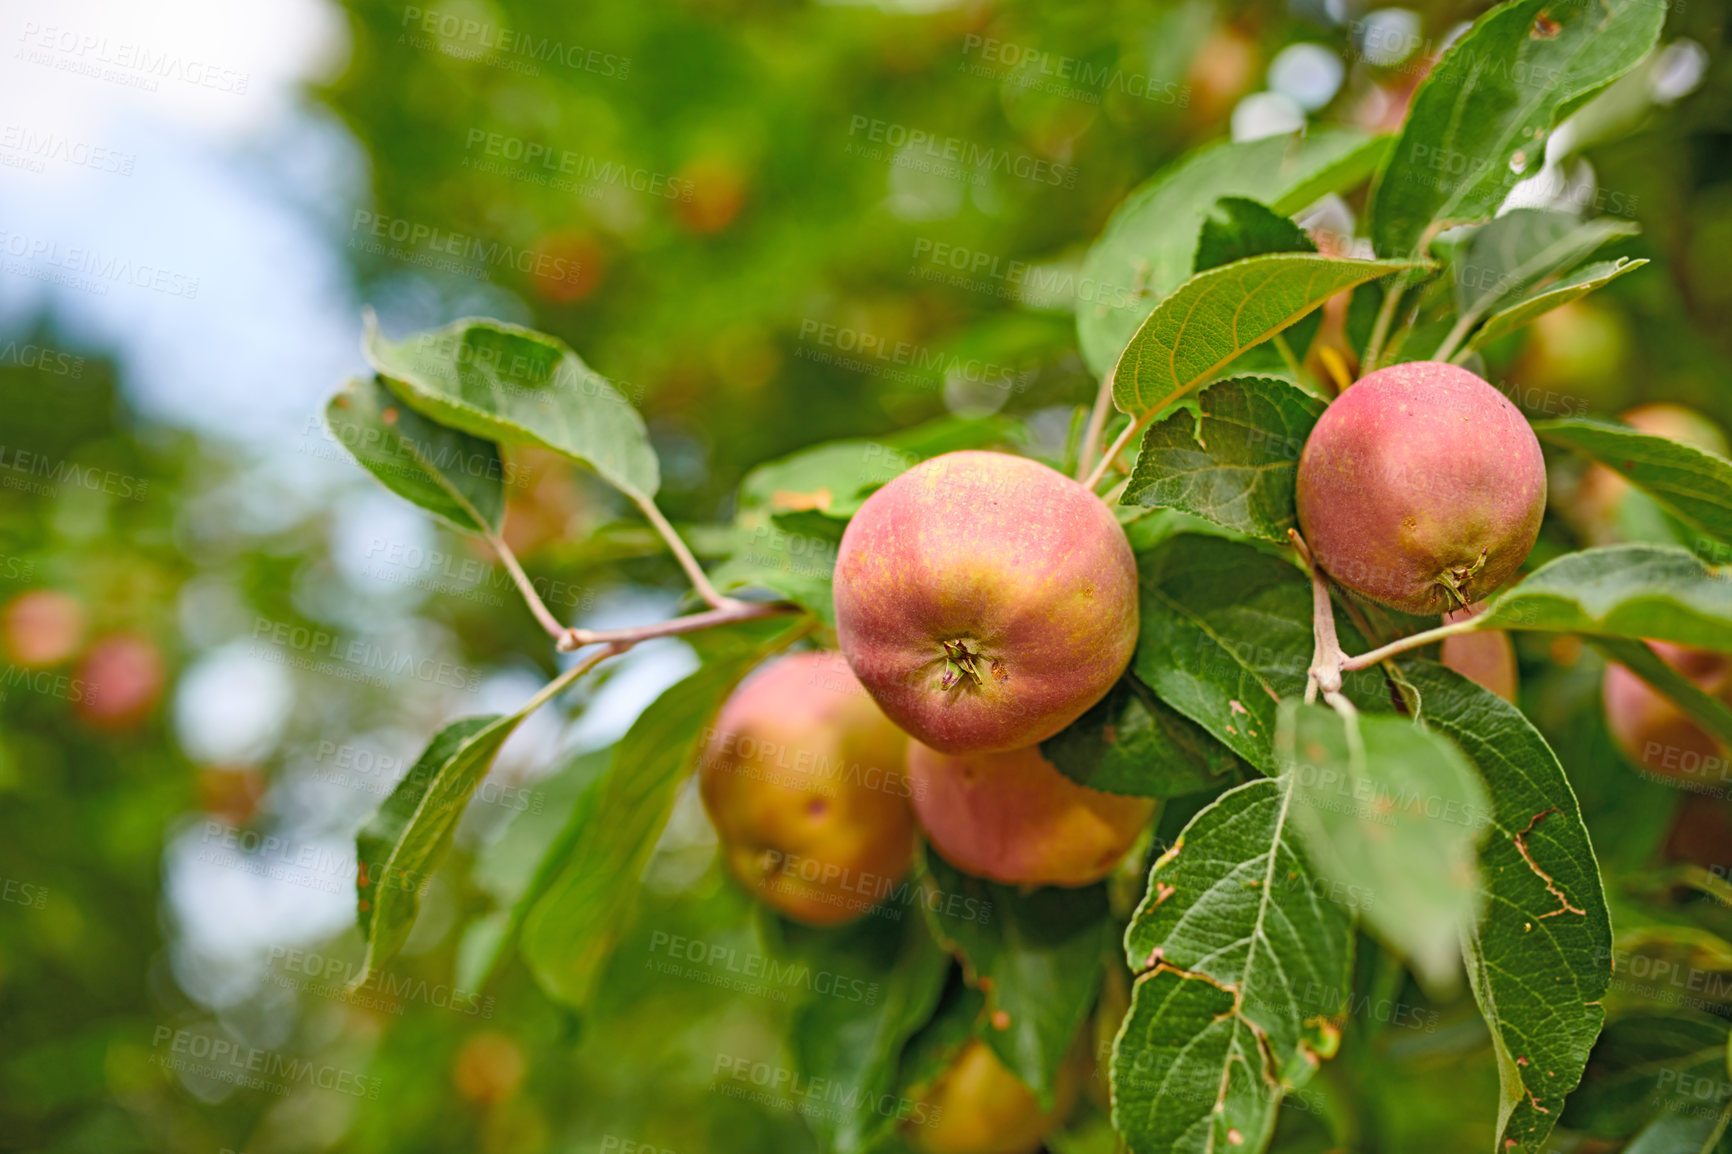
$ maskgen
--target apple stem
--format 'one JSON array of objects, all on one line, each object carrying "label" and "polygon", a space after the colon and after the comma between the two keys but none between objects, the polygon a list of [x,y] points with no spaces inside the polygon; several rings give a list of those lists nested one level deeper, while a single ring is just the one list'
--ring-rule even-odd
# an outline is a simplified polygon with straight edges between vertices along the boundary
[{"label": "apple stem", "polygon": [[646,640],[695,632],[723,625],[770,616],[801,613],[800,608],[792,604],[779,602],[764,603],[737,601],[723,607],[642,626],[609,630],[561,629],[557,647],[562,651],[570,651],[590,644],[631,645]]},{"label": "apple stem", "polygon": [[713,586],[690,550],[660,511],[651,497],[632,493],[632,498],[657,532],[665,541],[701,599],[715,610],[736,608],[746,603],[719,593]]},{"label": "apple stem", "polygon": [[514,553],[499,534],[489,531],[483,535],[505,568],[536,619],[556,642],[564,636],[566,628],[549,609],[525,573]]},{"label": "apple stem", "polygon": [[1386,291],[1362,359],[1362,376],[1377,369],[1377,362],[1382,353],[1396,310],[1407,286],[1407,279],[1404,273]]},{"label": "apple stem", "polygon": [[1481,618],[1475,617],[1423,631],[1404,637],[1361,655],[1347,658],[1342,667],[1343,671],[1349,672],[1368,667],[1401,653],[1425,646],[1455,635],[1476,631]]},{"label": "apple stem", "polygon": [[1109,372],[1102,379],[1079,449],[1079,458],[1076,476],[1079,481],[1088,475],[1094,462],[1094,454],[1104,438],[1105,430],[1112,408],[1112,396],[1113,374]]},{"label": "apple stem", "polygon": [[1301,559],[1309,570],[1312,582],[1314,609],[1313,617],[1314,655],[1309,668],[1305,696],[1306,703],[1313,703],[1320,691],[1327,703],[1338,712],[1350,716],[1354,709],[1341,692],[1343,681],[1342,666],[1346,656],[1340,646],[1334,621],[1332,601],[1327,578],[1319,566],[1315,564],[1307,545],[1296,529],[1289,529],[1289,536]]}]

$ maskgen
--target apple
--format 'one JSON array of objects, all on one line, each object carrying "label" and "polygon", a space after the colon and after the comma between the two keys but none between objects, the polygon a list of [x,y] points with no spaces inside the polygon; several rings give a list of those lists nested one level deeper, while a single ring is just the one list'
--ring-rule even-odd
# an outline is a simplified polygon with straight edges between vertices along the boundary
[{"label": "apple", "polygon": [[527,1058],[523,1049],[513,1038],[499,1031],[488,1030],[476,1033],[465,1039],[456,1057],[453,1068],[453,1081],[462,1097],[478,1104],[493,1105],[514,1097],[527,1073]]},{"label": "apple", "polygon": [[[1682,783],[1724,785],[1727,763],[1718,743],[1670,700],[1628,668],[1616,663],[1607,666],[1601,693],[1610,734],[1627,758],[1657,776]],[[1657,655],[1704,691],[1724,701],[1732,699],[1732,657],[1660,642],[1647,642]]]},{"label": "apple", "polygon": [[1007,884],[1081,886],[1104,878],[1130,848],[1156,808],[1154,800],[1100,792],[1067,779],[1035,746],[1013,751],[949,756],[913,741],[907,749],[915,812],[931,846],[950,863],[967,873]]},{"label": "apple", "polygon": [[0,613],[0,645],[9,661],[18,666],[35,669],[57,665],[73,656],[83,644],[86,619],[82,604],[70,594],[50,589],[37,589],[18,594]]},{"label": "apple", "polygon": [[[1461,634],[1445,638],[1441,644],[1440,661],[1444,666],[1469,679],[1512,704],[1518,704],[1519,685],[1516,658],[1513,645],[1507,633],[1502,630]],[[1452,624],[1479,614],[1482,610],[1479,605],[1443,615],[1443,623]]]},{"label": "apple", "polygon": [[[1636,508],[1633,519],[1625,516],[1631,509],[1632,497],[1651,504],[1652,499],[1641,494],[1620,475],[1606,466],[1595,462],[1584,469],[1567,512],[1584,536],[1594,545],[1614,544],[1635,536],[1628,527],[1632,519],[1639,524],[1643,520],[1642,511]],[[1729,455],[1725,434],[1707,417],[1683,406],[1669,403],[1654,403],[1631,409],[1621,415],[1622,422],[1641,432],[1661,437],[1722,457]]]},{"label": "apple", "polygon": [[1040,463],[1000,453],[963,450],[931,459],[899,475],[867,499],[848,524],[837,554],[834,591],[838,639],[850,666],[887,715],[917,740],[946,753],[1002,751],[1030,746],[1058,732],[1102,698],[1125,670],[1138,635],[1137,574],[1129,544],[1108,507],[1089,489]]},{"label": "apple", "polygon": [[911,866],[916,833],[904,768],[907,738],[879,710],[837,653],[805,652],[782,658],[750,677],[726,703],[709,737],[699,771],[701,797],[720,838],[730,870],[748,890],[792,919],[815,925],[833,925],[862,915],[894,888]]},{"label": "apple", "polygon": [[138,634],[122,633],[103,638],[93,644],[76,670],[75,679],[84,682],[84,695],[74,703],[82,717],[95,728],[113,731],[129,729],[139,724],[149,715],[159,698],[166,682],[166,670],[161,655],[154,642]]},{"label": "apple", "polygon": [[915,1098],[928,1107],[924,1123],[904,1122],[903,1133],[913,1147],[924,1154],[1032,1154],[1041,1148],[1044,1134],[1068,1114],[1075,1101],[1077,1076],[1072,1062],[1060,1069],[1053,1110],[1042,1111],[1033,1091],[1008,1069],[984,1042],[975,1037],[965,1044],[954,1062]]},{"label": "apple", "polygon": [[1372,600],[1414,615],[1435,615],[1464,607],[1499,587],[1523,562],[1536,539],[1545,508],[1546,476],[1538,439],[1515,406],[1488,383],[1465,369],[1439,362],[1409,362],[1374,371],[1351,386],[1324,411],[1301,452],[1296,491],[1300,527],[1316,560],[1338,583]]}]

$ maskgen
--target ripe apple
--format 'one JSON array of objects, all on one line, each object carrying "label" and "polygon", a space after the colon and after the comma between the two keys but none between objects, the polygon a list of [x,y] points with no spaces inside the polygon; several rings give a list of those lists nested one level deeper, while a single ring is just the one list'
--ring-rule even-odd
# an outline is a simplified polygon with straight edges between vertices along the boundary
[{"label": "ripe apple", "polygon": [[0,613],[0,644],[7,659],[17,666],[35,669],[56,665],[72,657],[84,642],[85,614],[81,603],[69,594],[53,589],[36,589],[19,594]]},{"label": "ripe apple", "polygon": [[[1613,664],[1607,666],[1603,687],[1603,702],[1609,729],[1617,745],[1629,759],[1655,775],[1683,783],[1723,785],[1728,765],[1718,743],[1670,700],[1625,666]],[[1732,657],[1659,642],[1647,642],[1657,655],[1704,691],[1725,701],[1732,698]]]},{"label": "ripe apple", "polygon": [[[1518,704],[1519,681],[1514,647],[1506,631],[1491,631],[1462,634],[1445,638],[1441,644],[1440,660],[1444,666],[1469,679],[1512,704]],[[1444,624],[1452,624],[1479,614],[1482,610],[1479,605],[1443,615]]]},{"label": "ripe apple", "polygon": [[1066,778],[1035,746],[1013,751],[949,756],[913,741],[908,749],[908,771],[913,790],[915,811],[931,846],[954,866],[968,873],[1007,884],[1081,886],[1106,877],[1134,842],[1156,807],[1153,800],[1099,792]]},{"label": "ripe apple", "polygon": [[1441,362],[1410,362],[1378,370],[1357,381],[1324,411],[1301,453],[1297,481],[1298,519],[1310,549],[1325,571],[1349,589],[1392,608],[1418,615],[1437,615],[1479,600],[1512,576],[1536,540],[1545,506],[1546,476],[1538,440],[1514,404],[1470,371]]},{"label": "ripe apple", "polygon": [[1067,1062],[1060,1070],[1053,1109],[1042,1112],[1033,1091],[1005,1067],[986,1044],[976,1037],[965,1044],[954,1063],[916,1098],[929,1108],[922,1115],[926,1122],[906,1121],[902,1132],[914,1148],[926,1154],[1032,1154],[1041,1148],[1044,1133],[1068,1114],[1075,1101],[1077,1077],[1074,1063]]},{"label": "ripe apple", "polygon": [[722,841],[728,866],[743,885],[786,916],[814,925],[838,924],[863,914],[895,887],[911,866],[915,835],[904,766],[907,738],[879,710],[837,653],[808,652],[779,659],[747,680],[725,705],[708,740],[699,775],[701,797]]},{"label": "ripe apple", "polygon": [[1017,750],[1056,734],[1106,694],[1128,664],[1139,630],[1135,562],[1123,532],[1103,501],[1084,486],[1037,462],[996,452],[964,451],[936,457],[898,476],[866,500],[843,533],[835,568],[835,607],[840,645],[854,671],[887,715],[916,739],[945,753]]}]

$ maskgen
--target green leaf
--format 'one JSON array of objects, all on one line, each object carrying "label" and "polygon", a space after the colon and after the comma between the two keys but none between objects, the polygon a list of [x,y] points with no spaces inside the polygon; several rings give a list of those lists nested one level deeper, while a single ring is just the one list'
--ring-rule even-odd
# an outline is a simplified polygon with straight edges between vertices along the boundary
[{"label": "green leaf", "polygon": [[1619,277],[1648,263],[1646,259],[1621,258],[1614,261],[1593,263],[1556,282],[1531,291],[1507,307],[1491,315],[1466,344],[1469,350],[1481,347],[1524,326],[1540,315],[1578,299]]},{"label": "green leaf", "polygon": [[466,319],[395,342],[381,336],[369,312],[363,348],[374,369],[406,404],[442,424],[500,442],[537,444],[591,467],[606,481],[637,501],[652,498],[659,487],[659,466],[641,417],[609,382],[559,340],[523,327],[485,319]]},{"label": "green leaf", "polygon": [[790,1050],[800,1077],[815,1083],[821,1079],[841,1092],[823,1099],[821,1108],[801,1112],[834,1154],[859,1154],[892,1129],[902,1113],[916,1126],[924,1121],[916,1104],[898,1101],[888,1109],[885,1100],[898,1094],[900,1058],[905,1044],[931,1016],[943,991],[949,960],[918,917],[905,917],[895,924],[870,916],[838,929],[815,929],[784,922],[782,955],[796,960],[815,976],[811,994],[796,1008],[790,1033]]},{"label": "green leaf", "polygon": [[1665,437],[1649,435],[1621,424],[1581,418],[1570,418],[1537,423],[1534,430],[1543,440],[1575,450],[1618,473],[1646,493],[1682,522],[1725,541],[1732,541],[1732,461]]},{"label": "green leaf", "polygon": [[755,628],[729,630],[740,638],[729,650],[717,649],[700,669],[668,689],[641,714],[615,748],[613,760],[587,818],[581,839],[524,920],[519,949],[547,995],[579,1009],[584,1008],[635,904],[640,877],[671,812],[679,786],[699,755],[707,726],[736,682],[752,667],[799,636],[806,626],[759,622]]},{"label": "green leaf", "polygon": [[1111,1068],[1113,1126],[1135,1154],[1208,1154],[1242,1148],[1251,1152],[1267,1149],[1283,1090],[1270,1076],[1257,1033],[1236,1010],[1236,995],[1204,978],[1191,977],[1164,967],[1143,975],[1134,983],[1132,1005],[1116,1041]]},{"label": "green leaf", "polygon": [[505,507],[503,488],[505,469],[496,444],[436,423],[400,403],[376,378],[353,380],[327,403],[325,417],[332,436],[387,488],[462,531],[485,534],[501,531]]},{"label": "green leaf", "polygon": [[[1126,957],[1134,970],[1155,969],[1139,981],[1113,1058],[1114,1121],[1135,1150],[1263,1149],[1282,1093],[1307,1081],[1321,1060],[1333,1054],[1349,996],[1353,948],[1353,919],[1347,907],[1331,899],[1300,848],[1291,822],[1296,778],[1255,781],[1229,791],[1195,816],[1151,870],[1148,890],[1126,934]],[[1228,1140],[1229,1130],[1237,1130],[1242,1142]]]},{"label": "green leaf", "polygon": [[800,606],[829,624],[834,625],[833,577],[839,539],[827,526],[817,532],[786,528],[764,508],[742,510],[733,525],[734,546],[728,560],[710,571],[711,582],[721,591],[764,590]]},{"label": "green leaf", "polygon": [[1611,927],[1598,866],[1574,793],[1555,754],[1518,709],[1461,676],[1429,661],[1401,659],[1402,676],[1418,691],[1426,724],[1453,740],[1478,771],[1491,802],[1491,829],[1479,849],[1479,875],[1487,898],[1477,930],[1466,940],[1469,980],[1494,1037],[1502,1086],[1497,1149],[1537,1154],[1560,1115],[1565,1098],[1581,1078],[1605,1014],[1601,1004],[1611,977]]},{"label": "green leaf", "polygon": [[1370,199],[1371,233],[1376,253],[1393,258],[1418,253],[1433,227],[1491,217],[1517,182],[1540,171],[1549,132],[1559,120],[1634,66],[1653,48],[1665,16],[1665,5],[1651,0],[1603,0],[1594,4],[1558,4],[1551,0],[1517,0],[1492,9],[1446,51],[1415,93],[1406,122],[1381,169]]},{"label": "green leaf", "polygon": [[525,917],[582,839],[612,749],[578,753],[562,767],[541,780],[534,794],[534,806],[511,822],[503,835],[477,856],[471,880],[504,907],[485,920],[473,923],[460,951],[457,985],[478,991],[488,983],[515,942]]},{"label": "green leaf", "polygon": [[1205,388],[1197,397],[1196,414],[1184,408],[1146,430],[1131,479],[1120,500],[1122,504],[1178,509],[1245,534],[1286,544],[1288,530],[1296,524],[1295,493],[1298,459],[1309,433],[1326,406],[1325,402],[1282,380],[1249,377],[1222,381]]},{"label": "green leaf", "polygon": [[1691,1113],[1703,1106],[1718,1107],[1725,1101],[1729,1036],[1727,1022],[1708,1015],[1675,1009],[1668,1014],[1627,1017],[1609,1023],[1594,1052],[1594,1065],[1581,1091],[1570,1098],[1561,1124],[1600,1139],[1618,1139],[1634,1133],[1652,1118]]},{"label": "green leaf", "polygon": [[1315,254],[1274,254],[1250,258],[1197,274],[1162,301],[1131,338],[1113,371],[1113,396],[1118,409],[1134,416],[1157,412],[1215,375],[1243,353],[1297,321],[1338,293],[1383,276],[1423,266],[1409,262],[1344,260]]},{"label": "green leaf", "polygon": [[1222,197],[1205,218],[1199,235],[1193,271],[1200,272],[1253,256],[1285,252],[1317,252],[1317,247],[1308,234],[1288,216],[1277,213],[1258,201],[1243,197]]},{"label": "green leaf", "polygon": [[1589,549],[1561,556],[1486,602],[1485,612],[1472,620],[1476,629],[1514,629],[1569,632],[1661,640],[1719,652],[1732,652],[1732,582],[1721,569],[1709,566],[1688,551],[1676,547],[1638,544]]},{"label": "green leaf", "polygon": [[1175,797],[1200,792],[1232,781],[1239,759],[1202,728],[1163,702],[1133,677],[1126,677],[1104,698],[1070,726],[1041,744],[1042,753],[1059,771],[1080,784],[1105,792],[1155,798]]},{"label": "green leaf", "polygon": [[[965,875],[934,853],[928,853],[923,908],[935,936],[963,961],[969,984],[984,991],[990,1025],[981,1036],[1008,1068],[1032,1088],[1044,1106],[1051,1107],[1059,1073],[1097,996],[1104,958],[1116,931],[1108,915],[1105,887],[1099,884],[1078,889],[1038,888],[1026,892]],[[940,917],[933,909],[958,895],[991,911],[989,918]]]},{"label": "green leaf", "polygon": [[357,923],[367,944],[359,983],[381,970],[401,947],[418,915],[420,900],[433,871],[448,849],[459,818],[502,745],[528,713],[470,718],[451,723],[438,732],[409,771],[357,836]]},{"label": "green leaf", "polygon": [[916,463],[919,459],[877,441],[856,440],[825,443],[754,468],[741,483],[739,505],[742,510],[766,509],[773,515],[786,512],[810,510],[846,521],[871,492]]},{"label": "green leaf", "polygon": [[1571,269],[1612,238],[1633,235],[1640,230],[1634,223],[1604,217],[1584,221],[1570,213],[1540,208],[1516,208],[1477,228],[1466,242],[1454,264],[1456,305],[1459,316],[1481,316],[1505,301],[1517,298],[1544,281]]},{"label": "green leaf", "polygon": [[915,1034],[904,1049],[900,1065],[899,1084],[907,1090],[917,1090],[930,1085],[949,1069],[966,1045],[977,1036],[984,1023],[986,998],[976,987],[967,985],[958,966],[954,979],[949,981],[935,1013]]},{"label": "green leaf", "polygon": [[1204,217],[1222,196],[1258,197],[1283,216],[1299,211],[1328,193],[1344,191],[1362,182],[1381,161],[1392,137],[1372,137],[1342,129],[1319,129],[1304,135],[1215,144],[1163,169],[1130,194],[1113,215],[1083,264],[1081,279],[1102,287],[1094,302],[1077,307],[1078,340],[1090,372],[1101,378],[1112,368],[1129,339],[1154,307],[1191,275]]},{"label": "green leaf", "polygon": [[[1278,699],[1303,693],[1313,649],[1312,595],[1308,579],[1289,563],[1239,541],[1182,533],[1139,555],[1140,632],[1131,672],[1168,704],[1202,726],[1251,765],[1268,774],[1275,771],[1273,744]],[[1382,686],[1382,676],[1369,670],[1348,674],[1348,683]],[[1358,637],[1342,622],[1343,644],[1353,647]]]},{"label": "green leaf", "polygon": [[1277,742],[1282,775],[1294,778],[1293,823],[1319,876],[1338,885],[1377,936],[1411,964],[1430,989],[1447,989],[1456,982],[1460,936],[1474,927],[1479,900],[1475,844],[1490,815],[1484,788],[1462,753],[1447,739],[1405,718],[1386,715],[1339,716],[1333,709],[1288,700],[1281,706]]}]

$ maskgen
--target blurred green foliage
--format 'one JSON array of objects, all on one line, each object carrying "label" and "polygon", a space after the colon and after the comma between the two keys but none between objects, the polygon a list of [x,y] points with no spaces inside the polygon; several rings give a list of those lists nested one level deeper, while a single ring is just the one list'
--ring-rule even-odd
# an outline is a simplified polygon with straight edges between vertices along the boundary
[{"label": "blurred green foliage", "polygon": [[[529,0],[453,0],[438,9],[350,0],[351,64],[318,98],[339,115],[370,157],[371,202],[330,212],[329,233],[390,333],[440,322],[474,300],[563,338],[642,406],[663,460],[669,516],[691,522],[723,515],[748,469],[807,443],[885,433],[955,409],[1023,414],[1048,452],[1095,389],[1077,355],[1069,299],[1019,306],[1024,264],[1072,270],[1119,200],[1165,161],[1226,132],[1229,113],[1284,45],[1311,40],[1347,54],[1349,33],[1316,3],[966,3],[931,13],[737,0],[561,5]],[[292,971],[219,1012],[197,1001],[166,880],[174,838],[207,845],[212,821],[267,835],[300,815],[319,746],[395,725],[424,740],[453,705],[421,684],[365,684],[298,670],[291,720],[257,765],[202,765],[176,741],[169,692],[142,724],[105,730],[77,707],[69,657],[44,692],[10,683],[0,703],[0,1023],[0,1148],[63,1151],[596,1151],[638,1142],[678,1153],[815,1149],[800,1118],[716,1092],[718,1055],[778,1062],[787,1006],[651,971],[657,932],[758,950],[752,909],[711,858],[700,812],[681,809],[591,1019],[577,1020],[547,1001],[516,962],[483,989],[452,994],[463,916],[505,909],[529,878],[492,858],[504,812],[472,814],[395,976],[403,995],[345,998]],[[0,598],[43,586],[72,592],[87,609],[87,637],[137,632],[159,647],[173,678],[199,653],[253,636],[260,621],[363,637],[377,604],[333,607],[333,509],[294,501],[292,479],[187,435],[139,421],[100,350],[84,350],[80,376],[0,363],[4,445],[148,484],[144,500],[62,481],[43,491],[0,488]],[[1569,315],[1491,349],[1490,365],[1531,415],[1676,399],[1732,423],[1724,381],[1732,355],[1732,90],[1723,7],[1693,3],[1670,14],[1666,37],[1692,36],[1712,54],[1704,85],[1674,108],[1620,126],[1590,152],[1600,183],[1644,229],[1622,252],[1654,260]],[[1323,1150],[1328,1125],[1349,1127],[1355,1150],[1454,1151],[1485,1146],[1496,1069],[1470,999],[1434,1006],[1398,975],[1365,975],[1387,998],[1424,1008],[1423,1029],[1357,1016],[1305,1109],[1285,1115],[1276,1149]],[[1701,925],[1732,933],[1726,909],[1671,879],[1680,866],[1679,793],[1639,777],[1615,755],[1599,719],[1597,658],[1569,639],[1521,638],[1524,704],[1561,755],[1601,854],[1617,928],[1683,941]],[[603,489],[547,469],[513,510],[533,576],[591,591],[666,591],[677,573],[638,526],[615,524]],[[469,669],[549,674],[545,643],[518,605],[441,592],[389,603],[401,627]],[[244,1046],[349,1073],[348,1091],[297,1081],[284,1094],[182,1078],[166,1066],[181,1034],[214,1026]],[[911,131],[1028,160],[1042,176],[953,179],[894,165],[889,140]],[[536,787],[545,809],[517,820],[548,842],[598,766],[578,757]],[[1013,386],[966,391],[898,358],[897,348],[953,354],[1002,369]],[[1379,73],[1359,62],[1318,120],[1368,123]],[[1064,58],[1143,83],[1085,88],[1040,72]],[[564,46],[561,61],[487,47],[505,28]],[[435,268],[464,238],[533,255]],[[1727,803],[1688,803],[1726,866]],[[1481,6],[1433,4],[1422,15],[1433,37]],[[377,795],[352,791],[336,841],[363,823]],[[352,928],[325,942],[298,943],[331,958],[357,954]],[[71,347],[50,321],[8,339]],[[443,36],[443,15],[483,30]]]}]

